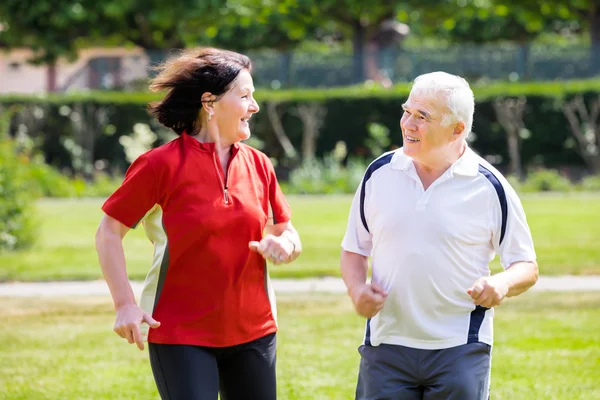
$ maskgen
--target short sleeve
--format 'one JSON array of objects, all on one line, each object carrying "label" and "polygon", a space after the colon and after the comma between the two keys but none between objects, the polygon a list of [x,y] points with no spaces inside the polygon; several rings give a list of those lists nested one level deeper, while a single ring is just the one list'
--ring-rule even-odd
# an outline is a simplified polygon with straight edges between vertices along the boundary
[{"label": "short sleeve", "polygon": [[517,194],[511,186],[506,182],[504,182],[507,204],[506,229],[502,238],[501,228],[502,218],[500,210],[496,213],[495,224],[495,229],[493,241],[496,253],[499,254],[501,264],[505,269],[515,262],[519,262],[536,261],[536,256],[533,241],[524,210]]},{"label": "short sleeve", "polygon": [[131,165],[128,169],[124,180],[120,186],[105,202],[101,208],[104,212],[130,228],[135,228],[147,213],[157,202],[157,185],[156,178],[149,160],[146,155],[140,155]]},{"label": "short sleeve", "polygon": [[[366,222],[366,204],[368,197],[363,191],[367,191],[367,184],[361,183],[354,196],[350,210],[348,219],[347,228],[342,243],[342,248],[346,251],[363,255],[367,257],[371,255],[372,247],[372,236],[365,225]],[[364,222],[362,216],[365,216]]]},{"label": "short sleeve", "polygon": [[289,205],[280,187],[271,161],[267,157],[267,169],[269,177],[269,185],[268,189],[269,193],[269,202],[273,218],[273,224],[276,224],[288,222],[291,218],[292,213]]}]

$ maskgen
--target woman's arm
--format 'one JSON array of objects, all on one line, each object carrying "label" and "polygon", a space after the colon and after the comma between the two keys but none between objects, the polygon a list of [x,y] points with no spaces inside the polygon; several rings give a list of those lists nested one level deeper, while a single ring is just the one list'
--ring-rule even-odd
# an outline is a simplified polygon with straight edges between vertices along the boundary
[{"label": "woman's arm", "polygon": [[101,221],[96,233],[95,242],[101,268],[105,279],[109,287],[117,315],[114,330],[118,335],[128,340],[129,344],[136,343],[140,350],[144,349],[143,340],[139,327],[142,322],[146,322],[151,328],[156,328],[161,324],[138,307],[127,274],[122,240],[130,228],[117,220],[105,214]]},{"label": "woman's arm", "polygon": [[261,241],[253,241],[248,244],[251,250],[259,252],[264,258],[269,260],[275,264],[289,263],[298,258],[302,251],[302,246],[299,235],[291,221],[272,225],[267,225],[265,229],[265,235]]}]

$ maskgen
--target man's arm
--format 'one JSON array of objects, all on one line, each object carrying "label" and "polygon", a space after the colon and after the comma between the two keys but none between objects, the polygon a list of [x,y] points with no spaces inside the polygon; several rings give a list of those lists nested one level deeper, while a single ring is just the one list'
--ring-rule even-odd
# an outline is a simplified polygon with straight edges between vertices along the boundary
[{"label": "man's arm", "polygon": [[503,301],[505,297],[515,297],[531,288],[537,282],[539,273],[538,266],[536,261],[522,261],[511,264],[506,270],[495,275],[478,279],[467,292],[473,300],[474,304],[489,308],[499,305]]},{"label": "man's arm", "polygon": [[499,279],[503,279],[507,281],[508,285],[508,291],[506,297],[512,297],[517,296],[526,291],[530,288],[538,281],[539,271],[536,261],[532,261],[530,262],[518,262],[514,263],[510,266],[506,270],[495,275]]},{"label": "man's arm", "polygon": [[344,250],[342,250],[340,261],[340,270],[342,278],[350,294],[356,286],[365,285],[366,283],[368,268],[368,257],[355,253]]},{"label": "man's arm", "polygon": [[366,283],[368,268],[368,257],[355,253],[353,253],[342,249],[340,260],[340,269],[343,280],[348,290],[348,293],[358,313],[368,318],[375,316],[383,307],[387,294],[384,289],[375,283]]}]

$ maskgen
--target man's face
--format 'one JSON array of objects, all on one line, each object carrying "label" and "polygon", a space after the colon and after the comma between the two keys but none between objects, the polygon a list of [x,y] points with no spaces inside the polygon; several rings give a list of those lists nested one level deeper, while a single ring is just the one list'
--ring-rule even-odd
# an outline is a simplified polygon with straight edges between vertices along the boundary
[{"label": "man's face", "polygon": [[449,144],[456,140],[454,133],[454,124],[447,126],[442,126],[442,117],[447,111],[445,104],[441,98],[421,92],[411,92],[407,101],[403,105],[404,112],[400,122],[403,136],[403,150],[405,154],[417,161],[427,163],[433,161],[439,157],[445,158],[445,154],[449,149]]}]

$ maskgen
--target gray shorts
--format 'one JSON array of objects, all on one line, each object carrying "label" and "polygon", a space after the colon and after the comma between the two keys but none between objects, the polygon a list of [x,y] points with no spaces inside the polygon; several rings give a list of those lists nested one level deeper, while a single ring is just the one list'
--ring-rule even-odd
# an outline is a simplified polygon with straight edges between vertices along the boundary
[{"label": "gray shorts", "polygon": [[357,400],[487,400],[489,396],[489,389],[491,365],[491,346],[480,342],[476,342],[441,350],[424,350],[395,345],[383,344],[375,347],[364,345],[359,347],[361,359],[356,395]]}]

